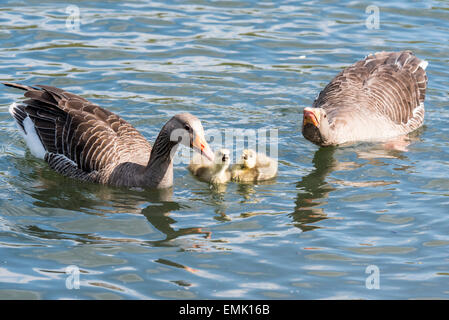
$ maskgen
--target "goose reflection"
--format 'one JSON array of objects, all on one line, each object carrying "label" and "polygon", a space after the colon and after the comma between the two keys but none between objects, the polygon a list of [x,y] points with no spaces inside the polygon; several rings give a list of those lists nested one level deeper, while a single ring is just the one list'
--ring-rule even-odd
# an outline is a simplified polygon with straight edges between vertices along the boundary
[{"label": "goose reflection", "polygon": [[[345,146],[333,147],[321,147],[315,152],[313,160],[314,169],[297,183],[298,194],[295,203],[295,210],[291,215],[296,226],[303,231],[308,231],[318,228],[318,226],[311,225],[327,218],[325,211],[320,206],[326,203],[325,200],[332,191],[336,190],[336,186],[341,185],[355,187],[372,187],[385,186],[399,183],[399,181],[390,179],[369,181],[351,181],[335,178],[327,179],[331,172],[338,171],[351,170],[368,164],[378,166],[383,166],[388,165],[381,159],[393,159],[408,160],[406,153],[410,145],[419,140],[420,135],[424,129],[420,129],[405,136],[400,136],[385,142],[373,143],[361,143],[349,144]],[[354,152],[358,159],[365,160],[356,162],[350,161],[339,161],[335,159],[334,155],[337,150],[344,152]],[[402,165],[395,170],[404,170]]]},{"label": "goose reflection", "polygon": [[46,171],[43,174],[38,174],[39,185],[30,187],[24,187],[24,191],[34,199],[34,203],[37,207],[46,208],[63,209],[98,216],[108,215],[116,213],[129,213],[138,215],[142,214],[152,226],[163,234],[163,239],[152,240],[108,238],[103,236],[94,235],[88,232],[68,232],[64,230],[56,230],[34,225],[22,226],[23,231],[30,235],[48,239],[76,239],[80,242],[85,243],[108,241],[137,242],[153,246],[170,246],[172,241],[186,235],[198,234],[210,239],[211,233],[199,227],[194,227],[175,229],[173,226],[177,221],[169,215],[173,212],[179,210],[183,207],[177,202],[172,200],[173,196],[173,188],[144,190],[138,188],[134,189],[117,188],[87,183],[81,183],[77,181],[51,174],[49,178]]},{"label": "goose reflection", "polygon": [[165,234],[166,238],[161,240],[153,241],[147,241],[154,246],[171,246],[170,242],[173,240],[186,235],[197,234],[201,234],[207,239],[209,239],[212,233],[208,231],[203,231],[202,227],[196,227],[182,228],[175,230],[171,225],[178,222],[170,216],[170,212],[179,210],[181,208],[179,204],[175,202],[155,202],[142,210],[142,214],[146,217],[150,224],[160,231]]},{"label": "goose reflection", "polygon": [[302,178],[296,185],[298,193],[295,203],[295,208],[294,212],[290,214],[294,222],[294,225],[304,231],[312,230],[318,228],[318,226],[310,225],[312,224],[328,218],[323,209],[318,207],[324,203],[323,199],[327,198],[330,192],[336,190],[326,180],[326,176],[333,171],[336,165],[336,161],[333,157],[336,147],[321,147],[316,151],[312,162],[314,166],[312,172]]}]

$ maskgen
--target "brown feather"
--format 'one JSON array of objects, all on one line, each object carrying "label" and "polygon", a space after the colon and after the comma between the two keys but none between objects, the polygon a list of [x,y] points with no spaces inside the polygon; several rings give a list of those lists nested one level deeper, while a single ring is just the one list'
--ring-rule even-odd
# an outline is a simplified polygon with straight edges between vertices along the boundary
[{"label": "brown feather", "polygon": [[[409,51],[400,52],[382,52],[370,55],[363,60],[357,62],[341,71],[320,93],[313,104],[313,108],[321,108],[325,110],[335,138],[332,144],[337,144],[356,139],[358,134],[353,126],[354,122],[369,124],[365,127],[359,125],[360,136],[367,137],[366,131],[372,126],[372,138],[390,131],[396,130],[398,135],[410,132],[422,125],[424,117],[423,105],[425,97],[427,78],[425,70],[419,65],[423,62]],[[320,136],[312,136],[313,131],[305,130],[312,135],[305,138],[315,139]],[[385,130],[377,130],[383,126]]]},{"label": "brown feather", "polygon": [[[19,89],[26,90],[25,95],[28,99],[22,102],[26,105],[18,109],[16,119],[20,124],[28,115],[33,122],[37,133],[45,149],[52,156],[47,156],[47,162],[57,171],[68,176],[70,171],[77,177],[83,177],[91,172],[99,172],[94,176],[99,180],[104,175],[110,175],[116,166],[132,158],[141,165],[146,165],[149,159],[151,151],[151,146],[141,134],[127,122],[111,112],[100,107],[79,96],[51,86],[39,85],[40,89],[13,83],[4,83],[5,85]],[[129,145],[135,146],[132,149],[133,154],[129,154]],[[89,179],[93,179],[94,175],[88,175]],[[65,158],[67,163],[62,165]]]}]

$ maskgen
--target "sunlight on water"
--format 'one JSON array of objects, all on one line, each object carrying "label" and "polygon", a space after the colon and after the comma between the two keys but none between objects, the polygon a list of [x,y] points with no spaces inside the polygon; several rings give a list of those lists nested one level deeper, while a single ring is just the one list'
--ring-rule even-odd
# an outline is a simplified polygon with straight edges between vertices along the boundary
[{"label": "sunlight on water", "polygon": [[[7,0],[0,10],[0,79],[29,85],[46,84],[72,91],[122,116],[153,143],[162,125],[175,113],[190,112],[200,118],[206,131],[232,129],[277,130],[279,170],[276,180],[254,185],[233,183],[216,190],[190,176],[185,163],[176,164],[173,189],[159,192],[94,185],[64,178],[30,154],[8,112],[8,106],[22,97],[22,92],[4,87],[0,99],[0,251],[0,299],[312,299],[357,298],[368,299],[449,298],[448,212],[449,200],[448,58],[449,4],[439,1],[407,2],[395,1],[380,5],[378,27],[370,18],[366,3],[355,1],[318,2],[184,1],[77,2],[76,7],[55,1],[27,1],[27,5]],[[408,50],[429,62],[425,126],[409,136],[409,141],[402,151],[375,144],[360,143],[336,148],[319,148],[304,139],[301,134],[302,108],[311,105],[318,92],[342,69],[372,52]],[[379,268],[380,288],[367,288],[368,266]],[[66,286],[69,275],[79,280],[79,290]],[[216,140],[211,142],[213,149],[221,147]]]}]

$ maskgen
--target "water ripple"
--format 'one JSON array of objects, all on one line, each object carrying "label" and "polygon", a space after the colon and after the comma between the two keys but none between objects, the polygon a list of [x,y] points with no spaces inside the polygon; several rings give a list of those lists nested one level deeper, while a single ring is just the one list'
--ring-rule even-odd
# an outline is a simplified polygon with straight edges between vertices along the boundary
[{"label": "water ripple", "polygon": [[[164,122],[178,112],[191,112],[201,118],[207,133],[216,130],[278,128],[279,176],[271,184],[243,185],[233,183],[217,191],[191,177],[183,164],[176,164],[174,189],[164,193],[83,184],[60,176],[29,154],[8,113],[8,105],[21,94],[5,87],[0,98],[0,249],[0,299],[210,299],[223,298],[258,299],[348,299],[448,297],[447,213],[449,191],[448,160],[449,133],[447,108],[449,68],[448,52],[449,7],[441,1],[413,2],[394,1],[380,4],[380,30],[366,28],[366,4],[355,1],[262,2],[244,1],[181,1],[77,2],[80,13],[79,31],[67,28],[67,5],[52,0],[19,2],[7,0],[0,10],[0,80],[52,85],[77,93],[121,115],[153,142]],[[410,136],[406,150],[392,150],[383,145],[360,144],[335,148],[319,148],[305,141],[301,134],[301,109],[311,105],[319,91],[343,68],[374,51],[410,49],[429,62],[425,126]],[[79,266],[81,290],[65,289],[66,269],[70,265]],[[370,264],[380,269],[381,290],[367,290],[365,282]]]}]

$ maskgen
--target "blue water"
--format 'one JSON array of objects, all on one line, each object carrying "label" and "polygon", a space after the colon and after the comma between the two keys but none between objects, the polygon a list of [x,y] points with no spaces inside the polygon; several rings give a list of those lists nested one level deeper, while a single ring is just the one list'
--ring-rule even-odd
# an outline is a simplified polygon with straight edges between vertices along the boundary
[{"label": "blue water", "polygon": [[[163,124],[174,114],[189,111],[200,118],[205,129],[278,129],[279,174],[276,180],[268,184],[246,185],[230,183],[225,190],[213,190],[190,175],[185,164],[176,164],[173,189],[161,194],[148,190],[115,188],[82,183],[61,176],[30,154],[9,114],[8,105],[22,97],[22,92],[4,87],[0,96],[0,299],[10,299],[372,299],[449,298],[449,111],[447,102],[449,95],[449,1],[325,1],[168,1],[112,1],[106,2],[76,1],[80,19],[76,20],[70,3],[43,0],[26,2],[2,0],[0,4],[0,80],[57,86],[80,95],[124,117],[152,143]],[[357,144],[335,148],[319,148],[304,139],[301,133],[302,108],[311,105],[316,95],[340,70],[372,52],[409,50],[429,62],[425,126],[410,135],[410,143],[403,152],[388,148],[383,144]],[[369,5],[379,8],[379,29],[372,29],[370,14]],[[76,273],[66,273],[70,265],[79,271],[79,290],[70,286]]]}]

